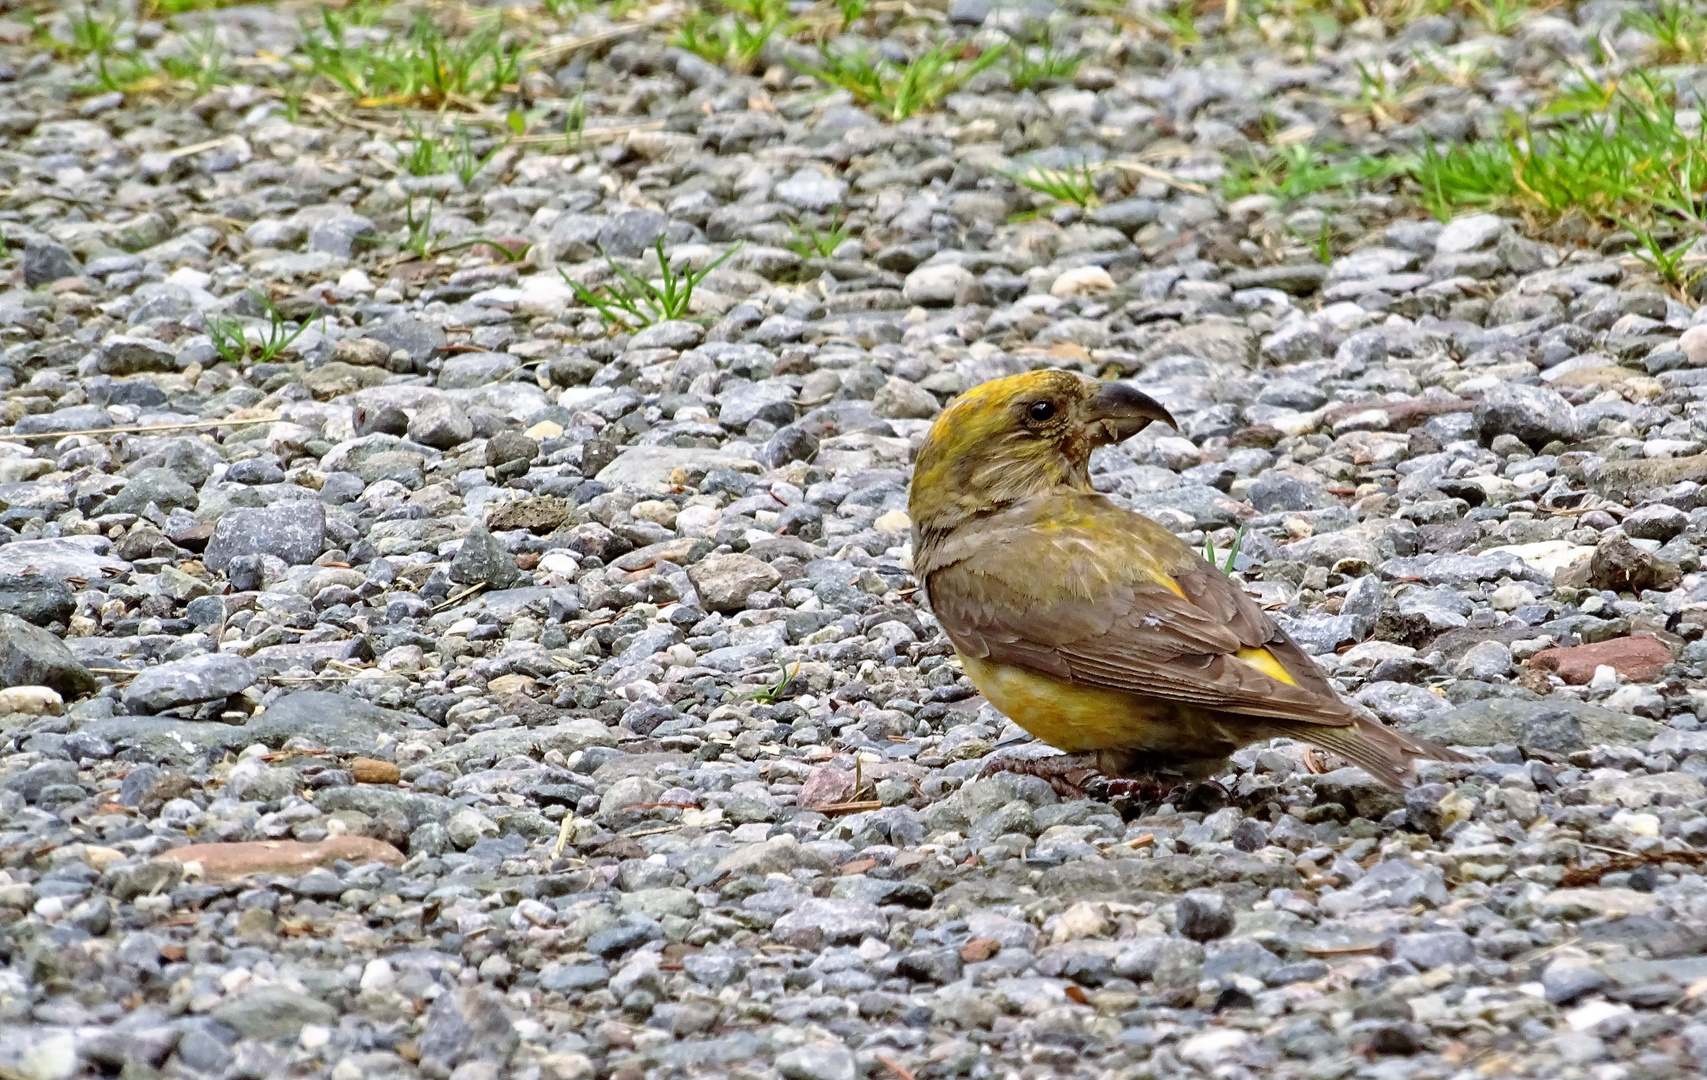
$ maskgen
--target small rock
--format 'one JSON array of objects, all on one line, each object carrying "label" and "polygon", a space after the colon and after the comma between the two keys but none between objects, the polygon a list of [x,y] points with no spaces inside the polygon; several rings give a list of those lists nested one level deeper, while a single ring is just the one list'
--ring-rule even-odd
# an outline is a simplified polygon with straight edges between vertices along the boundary
[{"label": "small rock", "polygon": [[1190,891],[1176,901],[1176,929],[1187,938],[1201,942],[1223,937],[1232,932],[1234,924],[1233,913],[1223,895],[1212,890],[1200,889]]},{"label": "small rock", "polygon": [[903,288],[903,297],[910,303],[928,307],[952,306],[962,293],[975,285],[977,278],[968,270],[956,264],[929,264],[915,269],[906,278]]},{"label": "small rock", "polygon": [[748,600],[755,592],[771,590],[781,581],[780,575],[771,565],[749,555],[736,553],[710,555],[688,569],[688,576],[698,593],[705,608],[713,612],[732,613],[743,610]]},{"label": "small rock", "polygon": [[483,524],[475,523],[469,529],[449,568],[451,580],[463,585],[486,585],[496,589],[507,589],[527,578],[514,559]]},{"label": "small rock", "polygon": [[76,698],[96,690],[96,680],[59,638],[13,615],[0,615],[0,687],[48,687],[66,698]]},{"label": "small rock", "polygon": [[1648,590],[1664,590],[1672,587],[1681,579],[1682,573],[1676,564],[1638,546],[1622,533],[1612,532],[1599,542],[1590,561],[1589,579],[1594,588],[1628,592],[1639,594]]},{"label": "small rock", "polygon": [[858,1069],[854,1053],[843,1045],[832,1043],[816,1043],[791,1050],[779,1055],[775,1061],[777,1071],[789,1080],[856,1080]]},{"label": "small rock", "polygon": [[125,706],[135,712],[153,714],[182,705],[225,699],[253,685],[259,674],[248,660],[232,654],[207,654],[146,669],[126,686],[123,693]]},{"label": "small rock", "polygon": [[326,517],[323,505],[317,501],[298,501],[287,504],[263,508],[231,510],[222,515],[208,544],[204,560],[209,569],[219,572],[224,571],[236,557],[243,555],[272,555],[291,565],[310,564],[322,551],[326,536]]}]

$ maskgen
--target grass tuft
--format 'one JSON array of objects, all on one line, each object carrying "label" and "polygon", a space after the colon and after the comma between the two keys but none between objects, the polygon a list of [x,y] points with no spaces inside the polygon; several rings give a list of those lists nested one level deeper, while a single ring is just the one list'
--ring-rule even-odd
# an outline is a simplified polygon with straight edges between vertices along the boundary
[{"label": "grass tuft", "polygon": [[796,226],[794,235],[787,243],[787,248],[804,258],[831,258],[840,245],[850,237],[850,230],[840,226],[824,230],[811,226]]},{"label": "grass tuft", "polygon": [[684,318],[689,314],[693,291],[706,277],[736,253],[740,245],[731,248],[699,272],[690,269],[678,274],[671,269],[664,250],[665,240],[660,235],[655,246],[660,268],[660,281],[656,284],[630,271],[605,254],[605,260],[617,277],[614,283],[603,285],[597,290],[588,289],[559,268],[560,274],[581,302],[598,310],[609,325],[636,331],[659,322]]},{"label": "grass tuft", "polygon": [[234,364],[240,364],[252,355],[256,363],[270,362],[298,339],[310,326],[318,310],[293,328],[271,299],[257,290],[247,290],[261,305],[267,317],[267,327],[260,332],[258,340],[250,342],[243,321],[234,317],[212,316],[207,319],[207,330],[214,346],[221,358]]},{"label": "grass tuft", "polygon": [[322,8],[322,26],[305,31],[302,49],[307,58],[306,73],[335,85],[365,107],[411,104],[441,106],[459,98],[486,102],[518,81],[523,63],[523,45],[505,39],[500,15],[485,20],[470,34],[449,36],[424,16],[416,18],[407,34],[381,36],[329,8]]},{"label": "grass tuft", "polygon": [[1430,143],[1408,168],[1428,209],[1444,221],[1462,206],[1490,206],[1514,209],[1537,217],[1556,218],[1576,210],[1599,222],[1628,218],[1644,224],[1660,219],[1690,222],[1701,220],[1707,185],[1707,135],[1678,126],[1673,88],[1648,76],[1639,74],[1623,84],[1586,82],[1558,103],[1564,115],[1535,122],[1515,120],[1506,138],[1444,147]]},{"label": "grass tuft", "polygon": [[863,51],[840,56],[821,45],[822,64],[817,66],[791,62],[797,69],[826,83],[848,91],[860,103],[874,106],[884,119],[901,122],[920,110],[931,108],[983,70],[1000,60],[1007,48],[1000,44],[970,58],[962,58],[962,46],[944,43],[917,56],[904,66],[880,58],[875,62]]},{"label": "grass tuft", "polygon": [[780,33],[789,37],[801,27],[800,21],[791,17],[786,0],[724,0],[725,12],[719,15],[698,7],[688,14],[674,41],[676,45],[738,74],[751,74],[771,36]]},{"label": "grass tuft", "polygon": [[1332,147],[1315,148],[1294,142],[1280,148],[1265,160],[1255,158],[1233,159],[1223,183],[1223,193],[1230,200],[1254,194],[1270,194],[1286,203],[1326,190],[1342,188],[1383,180],[1405,172],[1406,162],[1396,160],[1362,157],[1339,161],[1329,160],[1338,148]]},{"label": "grass tuft", "polygon": [[1021,91],[1052,86],[1071,81],[1085,58],[1080,54],[1058,49],[1047,25],[1037,27],[1031,33],[1031,41],[1009,50],[1003,65],[1015,90]]},{"label": "grass tuft", "polygon": [[1080,164],[1058,169],[1048,169],[1036,167],[1025,173],[1001,173],[1010,181],[1065,203],[1070,202],[1084,209],[1098,201],[1094,170],[1088,165]]},{"label": "grass tuft", "polygon": [[1707,62],[1707,13],[1696,0],[1679,0],[1672,2],[1660,1],[1656,14],[1633,9],[1625,14],[1625,23],[1655,41],[1654,59],[1661,64],[1680,64],[1699,65]]}]

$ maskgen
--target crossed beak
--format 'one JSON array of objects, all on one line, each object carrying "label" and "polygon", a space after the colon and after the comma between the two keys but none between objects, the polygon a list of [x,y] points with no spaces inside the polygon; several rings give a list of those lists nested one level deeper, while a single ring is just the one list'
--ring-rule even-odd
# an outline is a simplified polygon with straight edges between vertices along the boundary
[{"label": "crossed beak", "polygon": [[1167,410],[1157,401],[1125,384],[1117,382],[1104,382],[1085,404],[1085,416],[1093,435],[1099,429],[1106,434],[1106,443],[1117,444],[1139,433],[1153,421],[1162,421],[1177,430],[1177,424]]}]

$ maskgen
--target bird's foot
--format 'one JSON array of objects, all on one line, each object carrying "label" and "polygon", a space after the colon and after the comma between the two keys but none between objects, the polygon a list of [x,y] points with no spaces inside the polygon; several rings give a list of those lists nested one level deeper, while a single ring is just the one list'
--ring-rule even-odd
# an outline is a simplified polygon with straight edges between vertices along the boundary
[{"label": "bird's foot", "polygon": [[1092,797],[1086,785],[1107,780],[1097,767],[1097,755],[1093,753],[1059,754],[1040,756],[1022,756],[1005,752],[999,752],[988,757],[980,775],[985,778],[1004,772],[1038,777],[1050,783],[1057,795],[1065,799],[1083,799]]},{"label": "bird's foot", "polygon": [[1195,781],[1155,777],[1105,778],[1091,788],[1092,796],[1114,804],[1128,820],[1144,816],[1168,803],[1181,812],[1211,813],[1230,804],[1232,798],[1223,786],[1213,780]]},{"label": "bird's foot", "polygon": [[1089,799],[1112,803],[1117,801],[1134,810],[1153,809],[1170,803],[1183,812],[1212,812],[1230,804],[1232,800],[1226,788],[1212,780],[1194,782],[1176,777],[1154,776],[1109,776],[1099,769],[1097,753],[1082,753],[1029,756],[999,752],[988,758],[979,775],[987,777],[1003,772],[1033,776],[1046,780],[1060,798],[1072,800]]}]

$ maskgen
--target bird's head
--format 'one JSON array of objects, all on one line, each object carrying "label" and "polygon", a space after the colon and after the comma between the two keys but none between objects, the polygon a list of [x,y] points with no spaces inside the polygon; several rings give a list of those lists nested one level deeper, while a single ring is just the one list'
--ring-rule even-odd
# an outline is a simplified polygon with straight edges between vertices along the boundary
[{"label": "bird's head", "polygon": [[1123,383],[1105,382],[1063,370],[1041,370],[998,379],[976,386],[955,400],[936,420],[917,459],[908,503],[917,538],[923,533],[944,533],[974,516],[994,511],[1026,497],[1063,485],[1089,491],[1088,461],[1093,448],[1123,441],[1158,420],[1176,427],[1170,414],[1156,401]]}]

